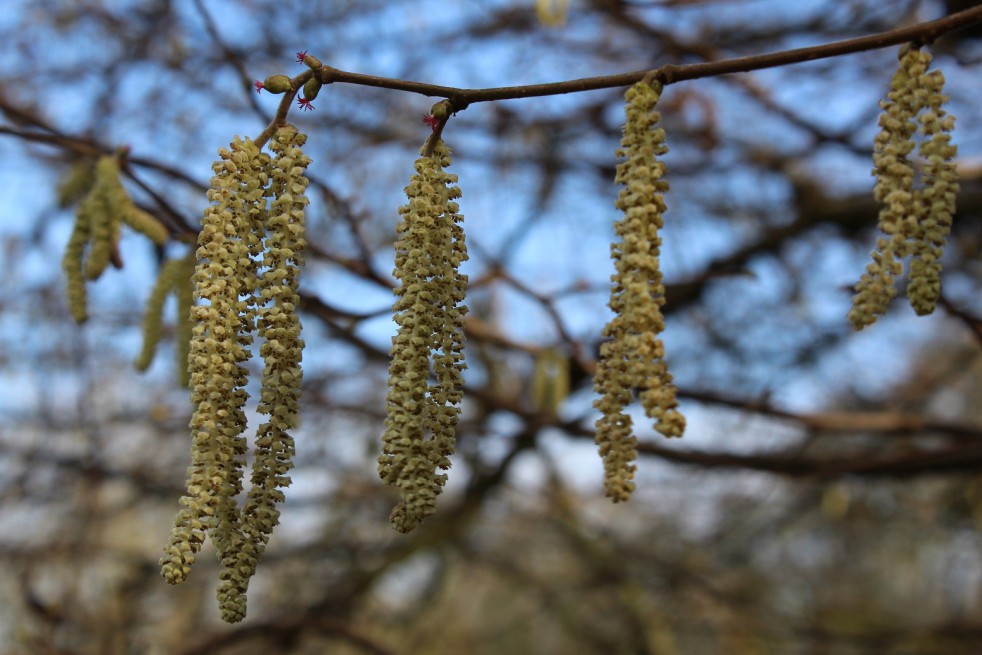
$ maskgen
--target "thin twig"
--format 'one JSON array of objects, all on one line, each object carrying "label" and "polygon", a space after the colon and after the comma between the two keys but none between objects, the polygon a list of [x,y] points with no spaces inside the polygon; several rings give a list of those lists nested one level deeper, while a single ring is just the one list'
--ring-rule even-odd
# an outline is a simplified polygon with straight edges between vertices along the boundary
[{"label": "thin twig", "polygon": [[268,117],[264,112],[255,95],[251,93],[251,85],[252,81],[242,57],[229,46],[221,36],[217,25],[206,9],[203,0],[194,0],[195,7],[204,22],[206,31],[225,57],[236,71],[243,84],[243,89],[253,110],[266,121]]},{"label": "thin twig", "polygon": [[277,109],[275,116],[268,126],[258,135],[254,141],[255,145],[261,149],[266,142],[271,138],[278,128],[284,126],[291,105],[297,93],[314,74],[312,70],[308,70],[291,79],[291,90],[283,94],[283,97]]},{"label": "thin twig", "polygon": [[433,97],[449,98],[458,112],[472,103],[557,95],[629,86],[641,80],[650,73],[665,85],[684,81],[784,66],[857,53],[907,43],[928,44],[944,34],[982,21],[982,5],[936,20],[873,35],[822,45],[717,61],[681,65],[667,64],[658,68],[606,76],[592,77],[552,83],[480,89],[469,89],[387,78],[345,71],[325,65],[315,72],[323,84],[345,83],[411,92]]}]

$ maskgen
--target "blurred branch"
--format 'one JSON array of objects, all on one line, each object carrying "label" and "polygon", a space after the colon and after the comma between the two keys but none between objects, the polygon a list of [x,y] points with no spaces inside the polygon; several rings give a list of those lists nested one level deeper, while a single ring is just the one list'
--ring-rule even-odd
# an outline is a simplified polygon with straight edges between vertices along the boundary
[{"label": "blurred branch", "polygon": [[[112,154],[118,146],[105,146],[84,137],[67,135],[53,127],[32,112],[18,107],[0,95],[0,111],[13,122],[19,125],[26,125],[42,131],[40,132],[0,125],[0,134],[6,134],[26,141],[55,146],[79,156],[95,158],[100,156]],[[155,170],[169,177],[185,183],[203,194],[208,186],[196,180],[180,169],[149,158],[131,156],[126,159],[130,163]]]},{"label": "blurred branch", "polygon": [[694,465],[709,469],[745,469],[773,473],[794,478],[830,479],[849,476],[906,478],[921,475],[961,472],[966,473],[977,473],[982,464],[982,444],[976,443],[958,445],[929,451],[924,450],[892,456],[877,457],[805,458],[794,455],[743,455],[715,452],[670,449],[647,442],[641,442],[638,446],[641,453],[653,455],[670,462]]},{"label": "blurred branch", "polygon": [[302,635],[308,632],[334,638],[351,645],[360,651],[374,655],[392,655],[396,652],[381,645],[346,625],[329,619],[305,617],[301,619],[253,623],[247,626],[215,636],[189,649],[183,651],[181,655],[204,655],[222,651],[252,640],[269,641],[278,644],[294,643],[300,639]]},{"label": "blurred branch", "polygon": [[679,389],[679,397],[703,403],[728,407],[756,414],[789,420],[808,430],[858,434],[876,433],[887,434],[935,433],[947,437],[976,441],[982,439],[982,426],[978,428],[946,422],[933,421],[914,413],[899,411],[858,411],[854,412],[836,411],[811,414],[801,414],[775,408],[769,403],[731,397],[716,393],[684,389]]},{"label": "blurred branch", "polygon": [[[706,290],[707,284],[718,277],[742,271],[747,263],[760,254],[777,251],[793,239],[820,227],[835,226],[847,233],[853,233],[866,227],[872,227],[879,208],[871,193],[839,197],[829,196],[819,187],[808,180],[791,180],[797,185],[795,202],[797,218],[789,224],[770,227],[752,241],[710,262],[700,274],[692,279],[673,282],[666,286],[666,314],[699,301]],[[964,181],[958,196],[956,223],[960,224],[959,218],[979,212],[982,208],[982,183],[975,179]]]},{"label": "blurred branch", "polygon": [[971,332],[978,343],[982,346],[982,319],[964,310],[957,307],[947,298],[942,295],[939,299],[939,305],[948,313],[956,318],[966,326]]},{"label": "blurred branch", "polygon": [[[813,477],[826,478],[850,475],[903,477],[947,471],[969,470],[982,465],[982,428],[932,420],[907,412],[835,412],[801,414],[779,409],[763,402],[680,388],[680,397],[795,422],[808,431],[889,435],[930,434],[959,439],[958,445],[940,449],[876,458],[857,456],[838,458],[803,458],[797,455],[774,454],[760,455],[739,455],[710,451],[675,449],[644,442],[639,443],[639,452],[676,463],[696,465],[706,468],[759,470],[795,477]],[[480,400],[495,410],[508,412],[539,428],[556,427],[576,436],[594,439],[593,426],[586,426],[581,419],[567,420],[538,414],[524,407],[514,397],[504,398],[482,387],[467,385],[467,396]],[[387,354],[338,324],[336,311],[316,298],[304,296],[303,309],[318,316],[335,329],[337,336],[355,346],[370,358],[385,362]],[[478,322],[468,322],[467,327],[468,339],[486,340],[499,346],[512,347],[516,345]]]},{"label": "blurred branch", "polygon": [[[93,458],[57,454],[38,448],[15,447],[7,443],[0,443],[0,454],[7,461],[17,461],[25,476],[43,467],[49,467],[63,473],[70,473],[79,477],[105,481],[121,481],[131,485],[145,495],[154,497],[171,498],[183,491],[183,485],[166,480],[166,475],[156,476],[153,471],[142,468],[127,468],[111,465]],[[5,480],[0,489],[3,493],[7,493],[13,485]],[[15,478],[13,483],[23,485],[27,483]]]},{"label": "blurred branch", "polygon": [[253,111],[265,121],[269,121],[269,117],[265,113],[259,102],[256,94],[252,93],[252,78],[249,74],[242,57],[229,46],[222,38],[215,22],[206,9],[203,0],[194,0],[195,9],[204,22],[206,31],[231,66],[235,69],[242,84],[242,89],[246,96],[249,104]]}]

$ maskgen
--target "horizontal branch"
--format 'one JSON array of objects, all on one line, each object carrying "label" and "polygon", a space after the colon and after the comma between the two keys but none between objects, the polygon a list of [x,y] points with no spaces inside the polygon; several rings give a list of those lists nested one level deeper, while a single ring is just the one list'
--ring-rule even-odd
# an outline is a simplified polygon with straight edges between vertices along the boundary
[{"label": "horizontal branch", "polygon": [[828,458],[802,457],[796,454],[736,454],[669,448],[649,442],[643,442],[638,445],[640,453],[675,463],[693,465],[708,469],[752,470],[772,473],[793,478],[831,479],[848,476],[904,478],[930,474],[965,473],[976,474],[982,464],[982,444],[961,444],[940,449],[909,452],[897,455],[863,457],[859,456]]},{"label": "horizontal branch", "polygon": [[894,410],[878,411],[834,411],[814,413],[797,413],[775,407],[768,403],[716,393],[678,388],[678,397],[698,403],[723,407],[797,424],[804,430],[815,432],[854,435],[888,434],[907,435],[913,433],[934,435],[979,444],[982,440],[982,427],[945,421],[937,421],[915,413]]},{"label": "horizontal branch", "polygon": [[298,618],[288,618],[264,622],[252,623],[233,631],[219,633],[190,648],[183,650],[181,655],[199,655],[229,650],[233,647],[256,639],[273,640],[280,642],[297,639],[299,635],[308,633],[342,642],[359,651],[373,655],[394,655],[391,651],[370,637],[355,630],[345,623],[320,616],[315,617],[309,614]]},{"label": "horizontal branch", "polygon": [[681,65],[667,64],[655,69],[551,83],[480,89],[458,88],[375,76],[345,71],[325,65],[316,71],[317,78],[324,84],[343,83],[405,91],[429,96],[446,98],[452,102],[456,110],[462,110],[472,103],[557,95],[629,86],[643,79],[648,75],[666,85],[683,81],[784,66],[868,51],[908,43],[920,45],[931,43],[942,35],[982,21],[982,5],[936,20],[868,36],[822,45],[717,61]]}]

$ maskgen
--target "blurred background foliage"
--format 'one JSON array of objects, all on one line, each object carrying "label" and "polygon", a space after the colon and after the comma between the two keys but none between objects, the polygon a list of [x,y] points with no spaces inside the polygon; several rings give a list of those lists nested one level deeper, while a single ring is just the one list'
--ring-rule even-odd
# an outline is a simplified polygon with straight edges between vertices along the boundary
[{"label": "blurred background foliage", "polygon": [[[323,89],[312,112],[290,116],[311,137],[310,257],[304,280],[305,396],[296,470],[281,522],[250,591],[249,618],[237,627],[220,624],[214,600],[216,570],[209,545],[187,584],[171,589],[156,567],[188,466],[188,393],[177,388],[170,340],[146,375],[134,372],[142,307],[162,258],[182,256],[193,240],[215,152],[235,135],[256,135],[272,116],[277,99],[253,92],[253,79],[301,72],[293,52],[307,49],[331,66],[364,73],[466,87],[520,85],[734,57],[833,41],[933,19],[968,2],[842,0],[578,0],[300,2],[295,0],[6,0],[0,15],[0,313],[0,653],[370,653],[759,654],[973,653],[982,648],[982,399],[979,350],[982,339],[982,118],[978,105],[979,31],[966,29],[935,44],[936,64],[947,76],[962,178],[959,209],[945,262],[943,308],[920,319],[901,301],[873,328],[855,335],[845,320],[851,293],[875,240],[870,148],[882,97],[897,59],[895,49],[670,86],[660,104],[671,149],[663,266],[668,286],[666,347],[690,426],[683,441],[662,441],[640,420],[639,490],[630,504],[613,506],[600,495],[601,466],[592,443],[591,364],[605,321],[622,90],[473,105],[450,122],[443,136],[454,151],[470,250],[467,396],[450,483],[434,517],[408,537],[392,532],[386,518],[395,498],[375,477],[389,339],[393,226],[416,151],[429,131],[420,119],[436,99],[340,84]],[[90,321],[80,329],[68,318],[59,261],[71,229],[73,205],[58,189],[72,172],[125,145],[131,149],[124,181],[137,203],[169,226],[174,240],[161,250],[130,234],[120,244],[125,266],[90,286]],[[532,401],[536,361],[569,376],[570,395],[559,405]]]}]

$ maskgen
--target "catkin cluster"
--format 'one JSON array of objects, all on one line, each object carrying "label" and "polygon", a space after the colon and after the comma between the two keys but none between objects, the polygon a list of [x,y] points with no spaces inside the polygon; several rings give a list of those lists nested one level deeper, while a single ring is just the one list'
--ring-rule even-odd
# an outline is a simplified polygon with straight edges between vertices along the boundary
[{"label": "catkin cluster", "polygon": [[90,188],[78,205],[74,227],[65,251],[62,263],[66,278],[66,293],[71,314],[76,322],[81,323],[88,320],[85,281],[98,279],[110,263],[117,267],[123,266],[117,249],[123,222],[161,246],[169,237],[167,229],[155,218],[135,205],[119,179],[118,157],[106,155],[99,159],[91,176],[85,180],[91,183]]},{"label": "catkin cluster", "polygon": [[437,470],[448,470],[455,443],[455,431],[462,398],[463,344],[464,298],[468,279],[458,271],[467,254],[457,199],[461,195],[456,176],[443,170],[451,164],[450,150],[439,140],[430,155],[415,160],[415,173],[405,191],[409,202],[398,210],[402,218],[398,225],[394,275],[400,283],[395,290],[394,314],[398,329],[392,341],[392,359],[390,363],[383,448],[377,464],[381,480],[399,489],[403,498],[389,516],[394,529],[408,533],[435,510],[436,499],[448,477]]},{"label": "catkin cluster", "polygon": [[[903,273],[903,259],[911,257],[907,295],[912,306],[919,315],[932,313],[940,294],[941,254],[951,227],[958,187],[956,169],[953,162],[958,150],[951,142],[950,132],[954,129],[954,118],[941,108],[948,98],[942,93],[945,76],[939,71],[928,71],[931,54],[908,46],[901,50],[899,66],[892,79],[887,98],[881,102],[880,131],[874,140],[874,197],[880,205],[878,223],[882,236],[878,238],[871,262],[857,284],[848,318],[857,330],[873,323],[896,294],[895,279]],[[925,162],[917,185],[917,172],[911,159],[918,131],[920,136],[919,154]]]},{"label": "catkin cluster", "polygon": [[658,337],[665,325],[661,309],[665,300],[665,291],[659,265],[660,237],[658,232],[663,226],[663,214],[666,209],[663,194],[668,188],[665,164],[657,159],[667,152],[664,129],[656,127],[661,115],[655,110],[661,89],[658,83],[639,82],[626,93],[626,122],[618,156],[626,158],[617,166],[616,181],[623,186],[615,205],[624,215],[615,225],[616,240],[610,248],[615,267],[609,304],[615,315],[602,332],[607,339],[601,346],[594,386],[600,397],[593,405],[602,413],[596,424],[596,438],[605,467],[605,494],[615,502],[626,501],[635,487],[633,481],[637,451],[636,439],[632,434],[632,419],[626,412],[636,389],[648,417],[654,420],[656,429],[667,437],[682,436],[686,421],[678,410],[675,389],[663,358],[665,354],[663,343]]},{"label": "catkin cluster", "polygon": [[[188,365],[194,410],[191,421],[192,445],[186,495],[161,561],[163,578],[174,584],[184,581],[207,533],[211,534],[221,565],[218,597],[223,620],[237,622],[245,616],[247,587],[279,516],[276,503],[283,501],[282,487],[289,485],[294,445],[288,431],[296,427],[301,377],[301,349],[297,286],[304,247],[305,169],[310,160],[300,151],[306,137],[289,125],[277,130],[271,143],[272,158],[249,140],[234,140],[229,149],[220,149],[199,236],[194,277],[194,303],[190,315],[192,327]],[[259,411],[269,418],[258,430],[251,487],[244,509],[240,510],[235,497],[241,492],[246,440],[247,360],[256,331],[265,340],[260,349],[264,364]]]}]

